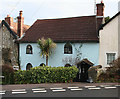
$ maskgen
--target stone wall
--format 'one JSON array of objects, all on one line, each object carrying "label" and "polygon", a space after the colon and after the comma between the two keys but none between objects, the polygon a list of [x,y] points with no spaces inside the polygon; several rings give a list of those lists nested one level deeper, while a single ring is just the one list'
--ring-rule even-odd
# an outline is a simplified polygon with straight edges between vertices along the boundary
[{"label": "stone wall", "polygon": [[[0,29],[0,67],[2,64],[2,29],[1,27]],[[1,26],[1,25],[0,23],[0,28]]]},{"label": "stone wall", "polygon": [[14,66],[14,65],[18,65],[18,47],[16,46],[18,46],[16,42],[15,44],[15,38],[14,37],[10,32],[6,26],[4,26],[4,23],[0,29],[0,35],[2,35],[2,39],[1,37],[2,41],[1,39],[2,43],[1,42],[2,46],[2,64],[6,64]]}]

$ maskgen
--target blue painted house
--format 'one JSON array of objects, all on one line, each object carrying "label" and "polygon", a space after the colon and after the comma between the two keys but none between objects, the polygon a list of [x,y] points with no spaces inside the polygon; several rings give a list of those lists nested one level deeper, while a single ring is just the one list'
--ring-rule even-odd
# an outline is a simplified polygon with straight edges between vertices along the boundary
[{"label": "blue painted house", "polygon": [[32,67],[38,66],[43,63],[45,64],[45,58],[42,58],[40,55],[40,50],[38,47],[37,40],[42,38],[43,36],[45,39],[50,38],[57,44],[57,46],[55,50],[54,50],[52,54],[49,58],[48,65],[51,66],[64,66],[68,63],[69,64],[74,65],[75,62],[77,58],[82,59],[86,58],[93,63],[95,64],[93,65],[98,65],[99,51],[99,45],[98,30],[101,25],[103,21],[104,11],[104,5],[102,2],[99,4],[97,4],[97,15],[83,16],[75,17],[63,18],[55,19],[51,19],[37,20],[25,33],[19,40],[19,57],[21,69],[24,70],[28,69]]}]

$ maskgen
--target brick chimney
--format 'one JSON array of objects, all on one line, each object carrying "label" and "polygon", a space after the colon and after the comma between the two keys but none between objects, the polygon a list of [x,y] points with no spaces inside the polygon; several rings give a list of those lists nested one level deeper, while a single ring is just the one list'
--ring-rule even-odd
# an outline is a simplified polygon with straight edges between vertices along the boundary
[{"label": "brick chimney", "polygon": [[17,26],[17,32],[19,37],[21,37],[23,34],[23,27],[24,21],[24,17],[22,17],[22,12],[24,11],[20,11],[18,18],[17,16],[18,21]]},{"label": "brick chimney", "polygon": [[105,8],[103,1],[101,0],[101,3],[97,4],[96,3],[97,9],[97,16],[104,16],[104,6]]},{"label": "brick chimney", "polygon": [[11,26],[9,27],[13,27],[13,18],[8,15],[7,16],[5,19],[5,21]]}]

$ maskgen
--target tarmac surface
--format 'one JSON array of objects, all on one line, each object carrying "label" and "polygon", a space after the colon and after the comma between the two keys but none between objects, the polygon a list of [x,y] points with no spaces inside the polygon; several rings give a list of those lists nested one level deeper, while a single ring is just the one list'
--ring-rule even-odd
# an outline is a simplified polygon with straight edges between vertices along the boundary
[{"label": "tarmac surface", "polygon": [[24,88],[29,89],[37,87],[43,87],[47,88],[56,87],[61,87],[66,88],[70,86],[74,86],[72,87],[76,86],[80,87],[89,86],[93,86],[106,85],[120,85],[120,83],[84,83],[78,82],[74,82],[72,83],[49,83],[35,84],[21,84],[7,85],[0,85],[0,89],[2,86],[2,90],[6,90],[9,91],[15,89],[23,89]]},{"label": "tarmac surface", "polygon": [[106,97],[106,98],[107,99],[107,97],[113,97],[113,98],[115,97],[119,97],[120,91],[120,84],[118,83],[45,83],[41,84],[24,84],[18,85],[20,84],[16,85],[4,85],[0,86],[3,88],[0,91],[0,95],[2,95],[2,97],[23,97],[21,98],[26,97]]}]

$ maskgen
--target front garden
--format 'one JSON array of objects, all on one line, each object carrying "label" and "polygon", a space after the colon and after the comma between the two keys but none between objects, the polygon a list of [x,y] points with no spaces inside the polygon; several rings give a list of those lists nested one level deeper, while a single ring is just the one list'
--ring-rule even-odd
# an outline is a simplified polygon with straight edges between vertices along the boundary
[{"label": "front garden", "polygon": [[105,72],[104,70],[99,76],[97,79],[97,82],[119,82],[120,84],[120,56],[119,58],[113,61],[110,65],[111,66],[107,68]]}]

